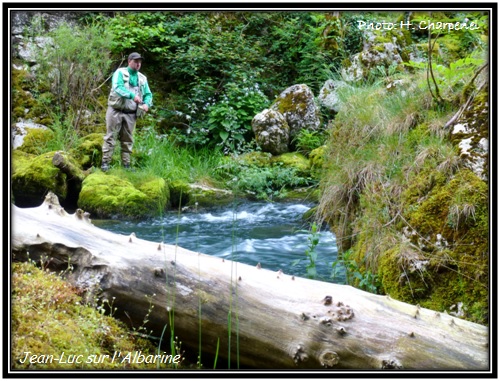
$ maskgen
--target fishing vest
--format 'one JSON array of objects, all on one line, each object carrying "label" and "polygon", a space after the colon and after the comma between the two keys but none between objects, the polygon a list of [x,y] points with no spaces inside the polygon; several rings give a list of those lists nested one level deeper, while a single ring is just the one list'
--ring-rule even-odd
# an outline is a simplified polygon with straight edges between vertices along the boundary
[{"label": "fishing vest", "polygon": [[[108,105],[115,109],[126,111],[133,111],[137,110],[137,104],[131,99],[125,98],[116,93],[112,87],[110,94],[108,98]],[[142,87],[147,83],[147,78],[142,73],[138,72],[138,86],[131,86],[129,81],[130,77],[130,73],[126,67],[118,69],[121,73],[123,78],[125,88],[142,98]]]}]

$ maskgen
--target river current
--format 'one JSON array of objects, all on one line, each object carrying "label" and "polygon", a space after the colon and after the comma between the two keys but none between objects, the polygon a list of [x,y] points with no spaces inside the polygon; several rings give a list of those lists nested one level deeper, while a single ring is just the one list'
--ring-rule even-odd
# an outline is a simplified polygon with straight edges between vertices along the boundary
[{"label": "river current", "polygon": [[[168,212],[162,217],[140,221],[114,220],[92,220],[95,226],[120,234],[128,235],[133,232],[139,238],[155,242],[164,242],[168,244],[177,244],[182,247],[194,251],[244,263],[255,266],[259,262],[263,268],[275,271],[281,270],[286,274],[306,277],[306,265],[309,263],[305,253],[309,245],[311,225],[303,220],[302,216],[313,205],[293,203],[241,202],[226,207],[199,211],[193,208],[182,212]],[[342,283],[343,274],[337,270],[336,279],[331,279],[332,265],[337,257],[336,237],[326,228],[318,230],[319,242],[315,249],[318,256],[316,264],[317,279]],[[298,259],[303,259],[297,264],[293,265]]]}]

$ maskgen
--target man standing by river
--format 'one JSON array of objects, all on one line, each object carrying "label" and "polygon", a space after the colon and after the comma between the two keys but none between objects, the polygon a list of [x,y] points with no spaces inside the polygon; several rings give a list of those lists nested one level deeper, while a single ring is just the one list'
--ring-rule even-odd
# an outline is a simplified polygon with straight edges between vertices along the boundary
[{"label": "man standing by river", "polygon": [[133,134],[138,114],[143,112],[146,113],[152,105],[152,94],[149,88],[146,76],[139,72],[142,65],[143,58],[139,53],[135,52],[128,55],[128,66],[116,70],[112,77],[112,85],[108,101],[108,107],[106,115],[106,126],[107,130],[102,149],[102,163],[101,168],[105,173],[109,168],[117,137],[121,145],[121,160],[124,168],[130,168],[130,156],[132,152],[133,140]]}]

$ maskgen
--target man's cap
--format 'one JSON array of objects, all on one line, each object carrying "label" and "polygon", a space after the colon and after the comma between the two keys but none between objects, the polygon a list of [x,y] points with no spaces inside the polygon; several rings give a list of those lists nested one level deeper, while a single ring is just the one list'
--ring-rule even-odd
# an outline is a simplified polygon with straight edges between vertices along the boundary
[{"label": "man's cap", "polygon": [[143,58],[139,53],[135,52],[131,53],[128,57],[129,62],[131,60],[140,59],[142,60]]}]

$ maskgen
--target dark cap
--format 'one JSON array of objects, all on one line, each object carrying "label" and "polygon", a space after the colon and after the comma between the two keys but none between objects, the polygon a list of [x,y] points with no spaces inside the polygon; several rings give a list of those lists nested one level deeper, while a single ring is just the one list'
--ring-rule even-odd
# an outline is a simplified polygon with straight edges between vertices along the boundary
[{"label": "dark cap", "polygon": [[135,52],[131,53],[128,57],[129,62],[131,60],[140,59],[142,60],[143,58],[139,53]]}]

